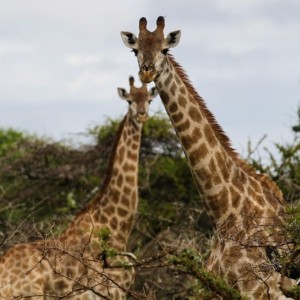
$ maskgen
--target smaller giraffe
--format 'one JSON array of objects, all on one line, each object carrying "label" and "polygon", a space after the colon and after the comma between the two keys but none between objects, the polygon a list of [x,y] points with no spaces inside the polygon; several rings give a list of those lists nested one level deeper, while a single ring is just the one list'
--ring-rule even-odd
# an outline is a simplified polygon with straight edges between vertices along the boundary
[{"label": "smaller giraffe", "polygon": [[157,90],[153,87],[148,92],[146,83],[139,88],[134,86],[134,77],[129,77],[130,92],[118,87],[119,96],[129,102],[128,112],[120,124],[115,140],[106,177],[99,191],[91,202],[77,214],[65,232],[56,239],[38,241],[26,244],[18,244],[8,250],[0,259],[0,299],[19,299],[32,297],[37,300],[48,299],[61,299],[84,300],[101,299],[124,299],[134,279],[134,270],[120,267],[110,268],[115,264],[123,265],[131,261],[128,256],[117,255],[114,259],[107,254],[110,248],[120,254],[125,252],[128,239],[132,229],[138,203],[138,164],[142,127],[143,123],[147,120],[149,104],[157,94]]}]

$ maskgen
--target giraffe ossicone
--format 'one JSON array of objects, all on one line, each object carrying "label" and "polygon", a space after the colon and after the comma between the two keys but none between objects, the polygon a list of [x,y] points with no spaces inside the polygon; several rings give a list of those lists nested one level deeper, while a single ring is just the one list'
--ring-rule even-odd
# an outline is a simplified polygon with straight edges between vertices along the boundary
[{"label": "giraffe ossicone", "polygon": [[[156,88],[151,88],[148,92],[146,83],[139,87],[135,87],[133,77],[129,77],[130,92],[118,87],[118,92],[121,98],[127,100],[129,104],[128,112],[120,123],[111,155],[107,173],[103,183],[97,194],[75,217],[67,229],[59,237],[49,240],[42,240],[26,244],[18,244],[9,249],[0,259],[0,299],[20,299],[32,297],[37,300],[48,299],[58,299],[89,300],[102,298],[115,300],[124,299],[134,280],[134,269],[126,266],[131,263],[130,255],[126,254],[127,242],[133,226],[138,203],[138,163],[142,128],[142,124],[147,120],[149,104],[157,94]],[[114,249],[115,256],[108,256],[109,249]]]},{"label": "giraffe ossicone", "polygon": [[286,240],[282,228],[286,223],[286,205],[281,192],[274,182],[266,175],[257,174],[255,170],[238,156],[232,147],[229,139],[190,82],[185,72],[168,52],[170,48],[176,47],[179,42],[181,34],[180,30],[173,31],[165,37],[163,32],[165,24],[164,17],[159,17],[156,22],[157,28],[152,32],[147,29],[147,21],[144,17],[139,20],[139,36],[127,31],[120,32],[122,39],[126,46],[132,49],[137,58],[139,69],[139,75],[142,82],[149,82],[154,81],[166,110],[182,145],[200,195],[216,229],[215,239],[210,256],[207,262],[208,269],[221,276],[226,278],[229,284],[246,294],[251,299],[288,299],[281,290],[283,283],[291,287],[295,281],[281,275],[270,261],[266,252],[267,246],[275,247],[280,252],[286,251]]}]

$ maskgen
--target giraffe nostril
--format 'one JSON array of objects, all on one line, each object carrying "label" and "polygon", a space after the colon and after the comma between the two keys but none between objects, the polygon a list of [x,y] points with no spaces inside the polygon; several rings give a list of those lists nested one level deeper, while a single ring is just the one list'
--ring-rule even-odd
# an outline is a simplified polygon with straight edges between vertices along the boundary
[{"label": "giraffe nostril", "polygon": [[142,68],[143,71],[151,71],[153,69],[153,65],[148,65],[150,66],[146,65],[143,65]]}]

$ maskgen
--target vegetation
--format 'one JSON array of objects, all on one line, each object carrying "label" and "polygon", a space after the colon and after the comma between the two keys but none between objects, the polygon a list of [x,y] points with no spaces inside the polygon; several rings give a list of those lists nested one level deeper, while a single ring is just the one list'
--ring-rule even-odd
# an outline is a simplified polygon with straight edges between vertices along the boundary
[{"label": "vegetation", "polygon": [[[139,188],[140,199],[138,216],[129,244],[129,250],[137,256],[136,267],[138,271],[134,290],[149,294],[154,291],[157,299],[224,299],[244,299],[222,280],[215,277],[204,269],[202,264],[209,252],[209,241],[212,231],[211,225],[199,198],[194,182],[177,138],[168,119],[163,114],[157,114],[145,124],[142,140],[140,161]],[[95,143],[78,148],[62,143],[55,143],[14,130],[0,130],[0,254],[13,244],[38,239],[51,231],[55,234],[63,230],[76,212],[82,208],[96,193],[104,178],[112,145],[120,120],[112,120],[108,119],[104,125],[89,129],[87,135],[92,136]],[[295,139],[289,144],[275,144],[278,154],[271,153],[268,149],[264,149],[269,158],[266,164],[257,155],[257,148],[249,144],[247,159],[258,171],[268,173],[279,185],[291,207],[289,211],[290,218],[286,231],[295,247],[295,252],[289,258],[282,258],[283,265],[299,268],[300,212],[299,208],[300,192],[300,108],[298,114],[298,124],[292,127]],[[105,246],[111,234],[103,229],[99,234],[100,246],[108,252],[112,251]],[[286,267],[286,272],[290,272],[291,268]]]}]

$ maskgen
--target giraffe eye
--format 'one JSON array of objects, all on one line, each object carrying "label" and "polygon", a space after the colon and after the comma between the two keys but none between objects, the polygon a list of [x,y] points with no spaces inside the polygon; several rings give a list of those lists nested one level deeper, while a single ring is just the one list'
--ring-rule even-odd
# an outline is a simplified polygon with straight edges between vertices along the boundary
[{"label": "giraffe eye", "polygon": [[128,104],[131,105],[132,103],[132,101],[131,100],[127,100]]},{"label": "giraffe eye", "polygon": [[169,50],[168,48],[164,49],[163,48],[162,52],[164,55],[168,55],[167,54]]},{"label": "giraffe eye", "polygon": [[136,57],[138,53],[138,50],[136,49],[132,49],[132,51],[135,55]]}]

